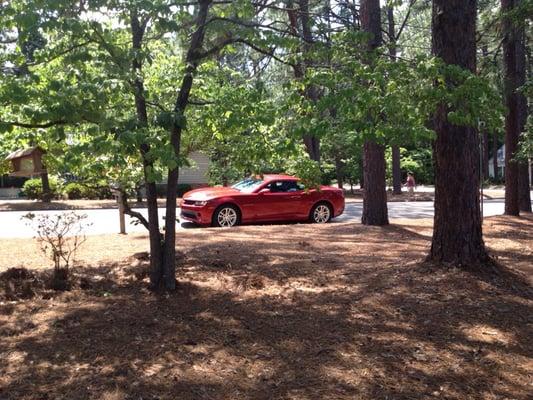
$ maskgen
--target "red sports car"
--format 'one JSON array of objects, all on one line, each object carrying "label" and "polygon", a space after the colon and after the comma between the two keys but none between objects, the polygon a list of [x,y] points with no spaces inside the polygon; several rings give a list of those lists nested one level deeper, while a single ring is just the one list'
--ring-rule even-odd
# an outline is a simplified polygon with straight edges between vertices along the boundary
[{"label": "red sports car", "polygon": [[201,225],[229,227],[243,223],[283,221],[303,221],[308,220],[318,223],[325,223],[342,214],[345,206],[343,190],[327,186],[321,186],[320,190],[314,189],[307,190],[297,177],[285,175],[263,175],[265,176],[248,178],[230,187],[218,187],[195,189],[184,194],[181,204],[181,219]]}]

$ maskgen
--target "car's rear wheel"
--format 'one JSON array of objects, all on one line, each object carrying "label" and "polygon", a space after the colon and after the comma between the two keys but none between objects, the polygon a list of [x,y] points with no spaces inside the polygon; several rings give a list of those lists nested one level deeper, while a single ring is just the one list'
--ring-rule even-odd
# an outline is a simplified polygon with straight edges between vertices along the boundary
[{"label": "car's rear wheel", "polygon": [[238,209],[232,205],[223,205],[216,210],[213,216],[213,226],[220,227],[232,227],[240,223],[240,217]]},{"label": "car's rear wheel", "polygon": [[331,219],[333,214],[332,209],[330,205],[326,203],[317,203],[312,209],[310,215],[310,220],[315,223],[328,223]]}]

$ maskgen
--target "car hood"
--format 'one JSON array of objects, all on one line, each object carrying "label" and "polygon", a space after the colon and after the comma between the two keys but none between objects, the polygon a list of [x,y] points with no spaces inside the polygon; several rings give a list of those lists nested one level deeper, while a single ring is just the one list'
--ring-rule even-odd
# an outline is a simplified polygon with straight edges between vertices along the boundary
[{"label": "car hood", "polygon": [[193,190],[188,192],[184,194],[183,199],[186,200],[198,200],[200,201],[213,199],[219,197],[230,196],[241,193],[239,191],[230,187],[210,187],[208,188],[202,188]]}]

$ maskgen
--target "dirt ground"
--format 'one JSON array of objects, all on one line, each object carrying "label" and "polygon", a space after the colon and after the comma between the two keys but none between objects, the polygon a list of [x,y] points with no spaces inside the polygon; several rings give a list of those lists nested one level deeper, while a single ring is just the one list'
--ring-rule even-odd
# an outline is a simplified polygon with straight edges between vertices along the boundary
[{"label": "dirt ground", "polygon": [[305,224],[239,227],[234,229],[192,229],[180,234],[178,244],[180,264],[177,275],[179,291],[164,296],[147,291],[146,261],[130,256],[147,248],[146,235],[92,237],[81,252],[75,274],[80,287],[58,295],[41,288],[45,263],[38,253],[36,244],[29,240],[3,240],[0,249],[0,271],[21,265],[30,269],[18,278],[34,285],[28,299],[7,299],[8,285],[19,284],[3,272],[0,285],[0,399],[323,399],[531,399],[533,388],[533,234],[533,215],[524,218],[496,217],[486,218],[485,239],[493,257],[507,267],[470,274],[461,270],[427,265],[421,262],[428,250],[432,221],[396,220],[392,226],[381,228],[342,222],[320,226]]}]

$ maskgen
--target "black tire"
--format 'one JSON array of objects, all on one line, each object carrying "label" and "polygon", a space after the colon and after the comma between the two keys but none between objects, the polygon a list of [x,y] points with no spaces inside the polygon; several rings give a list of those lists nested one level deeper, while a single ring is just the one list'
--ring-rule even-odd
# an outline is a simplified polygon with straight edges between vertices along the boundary
[{"label": "black tire", "polygon": [[333,216],[333,208],[329,203],[325,202],[321,202],[314,205],[311,210],[309,216],[309,220],[314,223],[326,223],[330,222]]},{"label": "black tire", "polygon": [[239,209],[235,206],[231,204],[223,204],[217,208],[213,214],[212,221],[212,226],[217,227],[231,227],[239,225],[241,218]]}]

